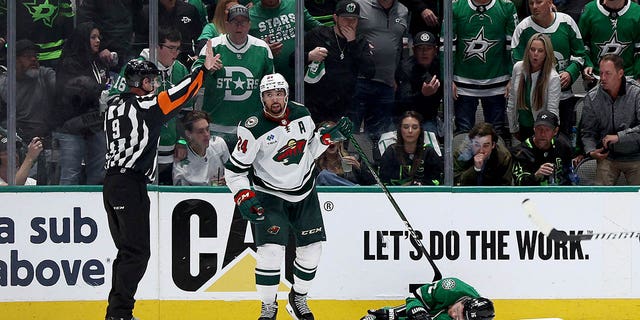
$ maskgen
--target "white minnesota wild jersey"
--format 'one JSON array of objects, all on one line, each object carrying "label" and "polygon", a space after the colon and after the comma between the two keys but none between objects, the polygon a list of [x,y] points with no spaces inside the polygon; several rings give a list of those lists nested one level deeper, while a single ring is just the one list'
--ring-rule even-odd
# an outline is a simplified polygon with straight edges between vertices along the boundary
[{"label": "white minnesota wild jersey", "polygon": [[288,115],[283,122],[276,122],[265,117],[262,112],[252,115],[239,126],[237,131],[238,142],[231,155],[230,159],[225,166],[225,178],[228,186],[234,195],[240,190],[250,188],[248,176],[250,170],[253,175],[252,180],[256,190],[272,194],[288,201],[297,202],[305,198],[311,191],[315,185],[314,171],[316,158],[326,150],[327,145],[321,143],[319,133],[315,132],[315,125],[307,108],[294,102],[288,102]]},{"label": "white minnesota wild jersey", "polygon": [[601,57],[607,54],[613,54],[618,55],[623,58],[625,75],[636,78],[640,77],[640,5],[628,0],[624,7],[615,12],[607,10],[599,1],[593,1],[586,5],[579,21],[579,28],[583,38],[585,46],[594,69],[594,73],[599,73],[599,61]]},{"label": "white minnesota wild jersey", "polygon": [[[554,54],[557,61],[557,69],[558,73],[565,71],[571,75],[572,83],[580,76],[583,67],[590,66],[590,62],[586,61],[586,53],[580,32],[576,23],[569,15],[559,12],[555,12],[555,18],[552,24],[548,27],[544,28],[533,21],[530,16],[526,18],[517,25],[512,38],[512,55],[514,62],[522,60],[529,40],[534,34],[539,33],[546,34],[551,40],[554,50]],[[572,96],[571,90],[561,92],[561,99],[566,99]]]},{"label": "white minnesota wild jersey", "polygon": [[511,36],[518,21],[516,8],[511,1],[503,0],[492,0],[486,5],[478,6],[470,0],[458,0],[453,2],[454,58],[454,68],[453,75],[459,94],[473,96],[490,96],[503,94],[511,74],[512,66],[510,54]]},{"label": "white minnesota wild jersey", "polygon": [[[203,101],[203,110],[210,115],[213,123],[225,126],[237,126],[239,122],[261,109],[259,86],[260,81],[264,75],[273,73],[273,56],[268,46],[264,41],[249,35],[246,43],[241,46],[235,46],[225,33],[217,37],[210,39],[214,55],[219,54],[224,67],[214,72],[208,72],[204,83],[205,91]],[[200,56],[192,68],[199,67],[204,61],[206,46],[200,51]]]}]

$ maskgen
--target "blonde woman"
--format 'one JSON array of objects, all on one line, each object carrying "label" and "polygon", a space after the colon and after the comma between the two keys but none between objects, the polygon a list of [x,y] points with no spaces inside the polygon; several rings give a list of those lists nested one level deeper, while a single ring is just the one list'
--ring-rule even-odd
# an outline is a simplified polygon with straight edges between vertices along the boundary
[{"label": "blonde woman", "polygon": [[197,51],[195,51],[199,53],[209,39],[214,38],[221,34],[226,34],[225,22],[230,8],[235,5],[240,3],[236,0],[222,0],[217,2],[217,3],[213,17],[210,22],[205,25],[200,35],[197,40]]},{"label": "blonde woman", "polygon": [[547,110],[559,116],[559,104],[561,89],[560,77],[555,68],[556,62],[554,51],[550,38],[546,35],[537,32],[528,41],[522,61],[516,62],[513,68],[510,93],[507,106],[510,131],[517,140],[521,141],[533,135],[533,124],[536,117],[542,110]]}]

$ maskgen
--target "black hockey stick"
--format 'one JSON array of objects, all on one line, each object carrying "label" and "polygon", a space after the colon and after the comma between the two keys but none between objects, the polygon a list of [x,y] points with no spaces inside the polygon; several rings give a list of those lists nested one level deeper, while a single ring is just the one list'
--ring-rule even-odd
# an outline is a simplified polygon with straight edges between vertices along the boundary
[{"label": "black hockey stick", "polygon": [[380,186],[387,197],[390,201],[395,210],[405,225],[411,236],[424,255],[426,257],[434,272],[433,282],[442,279],[442,274],[436,265],[428,252],[418,237],[415,231],[400,208],[388,189],[382,182],[372,166],[368,158],[362,150],[360,146],[352,135],[350,135],[349,140],[353,145],[356,150],[373,176],[378,185]]},{"label": "black hockey stick", "polygon": [[544,235],[555,241],[565,241],[598,240],[613,240],[638,238],[640,241],[640,231],[609,232],[578,234],[568,234],[564,231],[556,229],[546,222],[538,212],[535,206],[531,200],[527,198],[521,203],[526,214]]}]

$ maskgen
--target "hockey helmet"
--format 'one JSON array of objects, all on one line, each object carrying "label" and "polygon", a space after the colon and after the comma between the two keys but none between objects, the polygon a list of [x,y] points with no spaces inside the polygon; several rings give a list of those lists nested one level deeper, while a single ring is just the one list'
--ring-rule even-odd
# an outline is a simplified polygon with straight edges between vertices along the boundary
[{"label": "hockey helmet", "polygon": [[[260,90],[261,100],[263,104],[263,109],[266,114],[277,119],[281,118],[285,114],[286,110],[286,105],[288,101],[289,86],[285,78],[281,74],[277,73],[273,73],[264,76],[261,80],[259,88]],[[279,89],[285,91],[284,107],[281,113],[277,115],[272,114],[268,111],[263,99],[262,96],[263,93],[270,90],[277,90]]]},{"label": "hockey helmet", "polygon": [[494,307],[492,301],[486,298],[481,297],[477,298],[473,298],[469,299],[464,302],[464,312],[465,320],[490,320],[494,319],[495,315]]},{"label": "hockey helmet", "polygon": [[143,79],[148,78],[154,78],[162,73],[160,71],[155,64],[149,61],[135,59],[131,59],[127,64],[125,70],[125,76],[126,82],[129,87],[141,87]]}]

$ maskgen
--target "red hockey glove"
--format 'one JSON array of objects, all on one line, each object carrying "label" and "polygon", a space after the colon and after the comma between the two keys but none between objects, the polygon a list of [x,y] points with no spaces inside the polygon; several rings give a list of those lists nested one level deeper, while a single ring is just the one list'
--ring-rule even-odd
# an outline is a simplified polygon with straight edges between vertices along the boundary
[{"label": "red hockey glove", "polygon": [[256,197],[255,193],[251,190],[247,189],[242,189],[235,195],[234,200],[240,211],[240,212],[244,219],[254,222],[256,221],[260,221],[264,219],[263,212],[264,214],[264,208],[260,204]]}]

